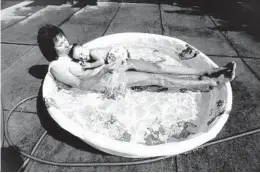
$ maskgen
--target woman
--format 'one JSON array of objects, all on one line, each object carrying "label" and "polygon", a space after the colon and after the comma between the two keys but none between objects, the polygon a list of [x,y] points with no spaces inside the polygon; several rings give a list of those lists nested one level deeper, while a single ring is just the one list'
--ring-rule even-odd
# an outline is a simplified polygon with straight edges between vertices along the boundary
[{"label": "woman", "polygon": [[[182,67],[166,66],[156,63],[152,63],[140,60],[129,60],[129,66],[125,68],[127,81],[127,86],[140,85],[161,85],[170,87],[177,86],[188,88],[204,86],[210,86],[212,87],[223,84],[234,79],[235,73],[235,63],[232,62],[223,67],[209,70],[202,70]],[[77,63],[72,61],[68,55],[71,47],[63,31],[59,28],[53,25],[49,25],[42,26],[39,30],[37,40],[41,51],[47,60],[51,62],[49,66],[49,70],[56,80],[72,87],[76,87],[82,90],[89,90],[98,84],[104,75],[116,69],[115,64],[106,64],[98,68],[84,72],[83,77],[77,77],[71,72],[82,67]],[[90,56],[95,57],[102,57],[107,55],[109,49],[96,49],[90,51]],[[183,79],[168,75],[163,75],[163,73],[167,74],[184,75],[197,75],[199,79]],[[127,71],[131,69],[136,71]]]}]

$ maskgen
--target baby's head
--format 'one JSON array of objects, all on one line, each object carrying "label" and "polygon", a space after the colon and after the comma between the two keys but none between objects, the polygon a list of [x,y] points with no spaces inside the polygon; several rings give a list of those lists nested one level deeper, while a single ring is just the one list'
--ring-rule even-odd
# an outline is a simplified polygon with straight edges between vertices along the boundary
[{"label": "baby's head", "polygon": [[114,62],[122,63],[122,64],[129,58],[129,54],[128,50],[124,47],[120,46],[116,46],[116,47],[111,48],[108,53],[106,59],[106,61],[109,65],[109,63]]},{"label": "baby's head", "polygon": [[77,43],[75,43],[70,50],[69,55],[73,60],[80,61],[88,61],[90,59],[89,54],[90,54],[88,49]]}]

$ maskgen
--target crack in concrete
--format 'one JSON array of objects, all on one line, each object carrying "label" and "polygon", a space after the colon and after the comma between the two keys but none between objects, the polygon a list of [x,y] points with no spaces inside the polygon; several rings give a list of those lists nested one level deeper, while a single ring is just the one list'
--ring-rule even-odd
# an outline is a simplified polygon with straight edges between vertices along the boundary
[{"label": "crack in concrete", "polygon": [[119,11],[122,5],[122,2],[121,2],[116,12],[107,26],[105,30],[101,36],[104,36],[111,24],[115,18]]},{"label": "crack in concrete", "polygon": [[161,4],[160,1],[158,5],[159,5],[160,18],[161,30],[162,30],[161,34],[164,35],[165,30],[163,26],[163,22],[161,21],[163,21],[162,16]]},{"label": "crack in concrete", "polygon": [[[14,64],[27,53],[33,49],[35,47],[31,45],[28,46],[32,46],[32,47],[17,57],[15,61],[11,64],[8,66],[10,67],[8,67],[3,71],[0,73],[4,74],[8,69],[12,67],[13,63]],[[14,45],[19,45],[19,44],[11,44]],[[21,44],[20,45],[24,45],[25,44]]]}]

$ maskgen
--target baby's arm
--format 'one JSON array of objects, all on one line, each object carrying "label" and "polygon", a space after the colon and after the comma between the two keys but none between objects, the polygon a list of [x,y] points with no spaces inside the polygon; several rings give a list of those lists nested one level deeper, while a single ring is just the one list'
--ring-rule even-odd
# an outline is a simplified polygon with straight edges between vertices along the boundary
[{"label": "baby's arm", "polygon": [[103,59],[104,62],[106,58],[108,53],[111,48],[109,47],[107,48],[99,48],[90,50],[90,57],[94,59]]},{"label": "baby's arm", "polygon": [[104,64],[104,60],[102,59],[97,59],[95,62],[91,63],[87,62],[83,62],[81,65],[83,69],[91,69],[99,67],[103,65]]},{"label": "baby's arm", "polygon": [[90,59],[95,62],[89,63],[90,62],[85,62],[81,64],[84,70],[85,69],[91,69],[99,67],[105,64],[105,61],[107,53],[108,52],[110,48],[96,48],[98,49],[94,49],[90,50]]}]

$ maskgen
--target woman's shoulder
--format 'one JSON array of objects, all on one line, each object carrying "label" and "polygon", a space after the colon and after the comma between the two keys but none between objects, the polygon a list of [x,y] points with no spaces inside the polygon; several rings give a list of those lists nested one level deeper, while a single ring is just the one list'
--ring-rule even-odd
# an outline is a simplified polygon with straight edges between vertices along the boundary
[{"label": "woman's shoulder", "polygon": [[49,68],[48,68],[51,73],[53,73],[53,71],[58,71],[60,72],[68,70],[69,64],[64,61],[58,60],[54,60],[56,61],[52,61],[49,65]]},{"label": "woman's shoulder", "polygon": [[65,59],[59,59],[54,61],[53,61],[49,64],[49,68],[64,67],[70,66],[69,65],[71,62],[69,60]]}]

